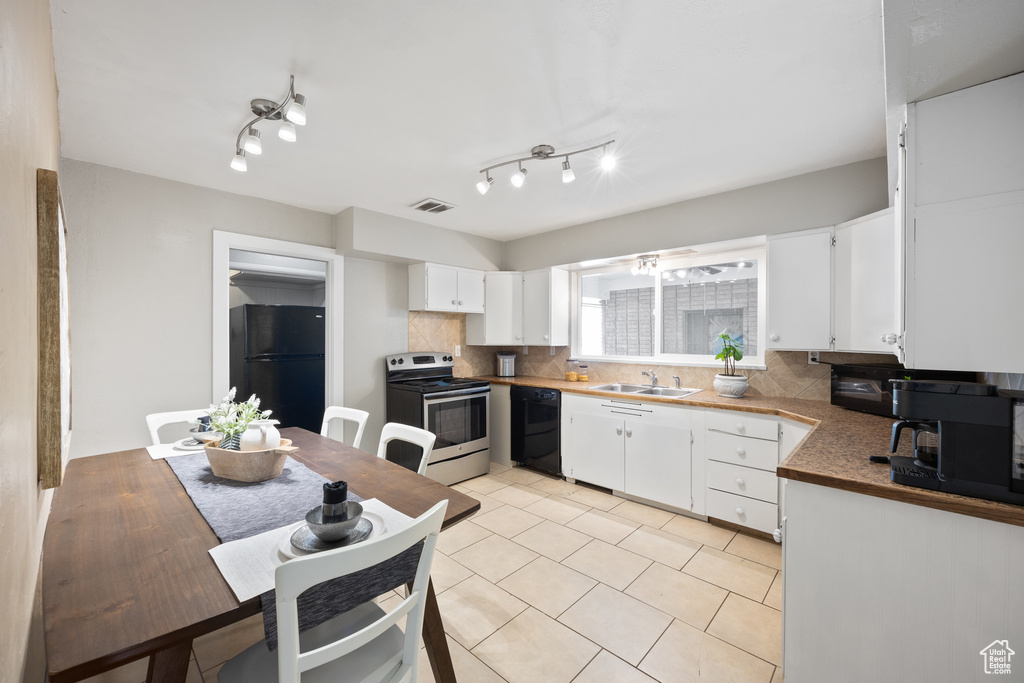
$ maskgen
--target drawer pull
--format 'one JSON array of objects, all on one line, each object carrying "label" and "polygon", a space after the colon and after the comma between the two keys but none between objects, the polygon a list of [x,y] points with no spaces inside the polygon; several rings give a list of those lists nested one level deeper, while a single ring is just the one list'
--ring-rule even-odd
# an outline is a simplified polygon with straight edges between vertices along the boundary
[{"label": "drawer pull", "polygon": [[737,484],[738,485],[742,487],[745,483],[743,478],[742,477],[739,477],[735,480]]},{"label": "drawer pull", "polygon": [[743,423],[737,423],[736,426],[736,430],[739,432],[743,432],[745,431],[745,427]]},{"label": "drawer pull", "polygon": [[740,507],[736,508],[736,512],[738,516],[743,517],[745,513],[744,512],[743,508],[738,508]]},{"label": "drawer pull", "polygon": [[746,452],[744,448],[739,446],[736,450],[737,455],[742,458],[746,456]]}]

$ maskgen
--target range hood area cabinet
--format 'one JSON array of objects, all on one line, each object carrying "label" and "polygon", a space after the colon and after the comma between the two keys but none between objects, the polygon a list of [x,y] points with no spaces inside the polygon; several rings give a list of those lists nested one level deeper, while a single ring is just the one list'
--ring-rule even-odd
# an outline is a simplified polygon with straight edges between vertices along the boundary
[{"label": "range hood area cabinet", "polygon": [[900,352],[898,343],[903,326],[903,302],[902,269],[903,235],[893,209],[889,208],[836,226],[768,237],[767,263],[768,337],[767,348],[775,350],[810,350],[895,354]]},{"label": "range hood area cabinet", "polygon": [[484,292],[484,271],[456,267],[430,263],[420,263],[409,266],[409,310],[416,311],[483,313],[485,309]]},{"label": "range hood area cabinet", "polygon": [[1024,106],[1024,74],[1017,74],[907,106],[907,260],[906,363],[907,367],[999,373],[1024,373],[1024,315],[1019,304],[1024,297],[1021,259],[1024,254]]},{"label": "range hood area cabinet", "polygon": [[567,346],[569,342],[569,272],[559,268],[546,268],[524,272],[488,272],[485,276],[485,309],[482,315],[467,315],[466,335],[467,345],[509,346]]}]

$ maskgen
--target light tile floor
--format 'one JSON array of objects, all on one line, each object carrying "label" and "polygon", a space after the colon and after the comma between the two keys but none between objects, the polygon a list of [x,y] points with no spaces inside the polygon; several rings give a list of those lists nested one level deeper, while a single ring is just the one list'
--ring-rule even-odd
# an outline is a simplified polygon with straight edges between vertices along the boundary
[{"label": "light tile floor", "polygon": [[[491,473],[453,487],[481,501],[481,512],[441,534],[432,574],[457,673],[467,683],[640,683],[706,680],[745,683],[781,683],[781,547],[775,544],[524,469],[492,465]],[[264,636],[260,615],[196,640],[187,683],[212,683],[224,662]],[[92,683],[141,683],[146,675],[144,660],[88,680]],[[421,682],[434,683],[425,654],[421,651]]]}]

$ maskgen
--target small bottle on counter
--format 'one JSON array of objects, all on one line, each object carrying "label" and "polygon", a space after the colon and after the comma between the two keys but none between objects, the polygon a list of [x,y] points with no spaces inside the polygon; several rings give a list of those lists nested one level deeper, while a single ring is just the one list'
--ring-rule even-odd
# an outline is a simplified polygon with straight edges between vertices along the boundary
[{"label": "small bottle on counter", "polygon": [[569,358],[566,362],[565,380],[572,382],[578,381],[578,361]]},{"label": "small bottle on counter", "polygon": [[579,364],[577,372],[577,381],[584,382],[589,381],[589,376],[588,365],[584,364]]}]

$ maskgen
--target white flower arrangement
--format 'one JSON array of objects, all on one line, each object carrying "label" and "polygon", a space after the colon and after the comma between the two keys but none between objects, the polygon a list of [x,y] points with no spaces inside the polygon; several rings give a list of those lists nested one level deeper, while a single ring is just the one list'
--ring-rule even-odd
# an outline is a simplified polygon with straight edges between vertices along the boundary
[{"label": "white flower arrangement", "polygon": [[260,401],[254,393],[247,401],[240,403],[234,403],[237,388],[233,387],[219,405],[211,405],[207,413],[210,417],[210,431],[219,432],[222,436],[220,447],[229,450],[239,450],[239,437],[253,420],[268,418],[272,410],[259,411]]}]

